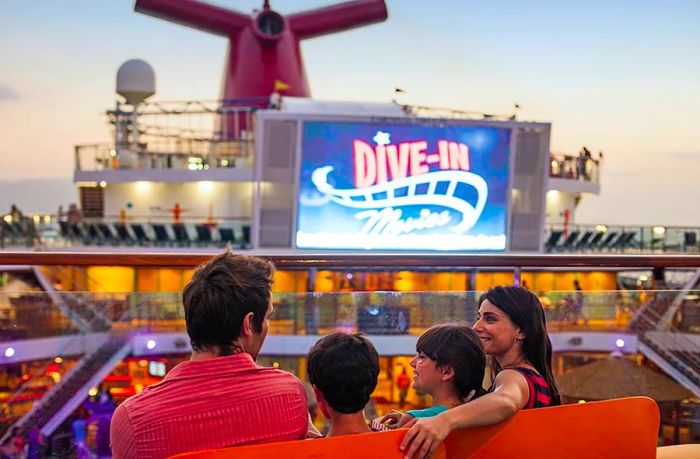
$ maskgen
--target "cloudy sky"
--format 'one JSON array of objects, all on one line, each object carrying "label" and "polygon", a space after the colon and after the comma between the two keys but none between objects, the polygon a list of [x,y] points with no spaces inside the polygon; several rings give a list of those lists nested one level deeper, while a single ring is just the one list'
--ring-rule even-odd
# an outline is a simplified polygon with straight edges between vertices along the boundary
[{"label": "cloudy sky", "polygon": [[[389,19],[386,23],[307,41],[302,48],[314,98],[344,100],[391,101],[395,85],[406,89],[402,102],[498,113],[511,113],[514,102],[521,105],[520,118],[553,122],[552,151],[575,152],[583,145],[605,152],[601,196],[582,201],[577,221],[606,223],[700,225],[700,26],[700,3],[696,1],[508,1],[474,2],[465,0],[432,2],[388,0]],[[131,58],[145,58],[156,70],[158,100],[215,99],[219,94],[226,39],[133,12],[132,0],[77,1],[0,0],[0,168],[2,181],[72,177],[74,144],[109,141],[109,133],[102,112],[114,104],[115,71],[122,62]],[[325,5],[330,1],[272,0],[272,6],[284,13]],[[247,12],[261,5],[261,1],[223,1],[217,3]]]}]

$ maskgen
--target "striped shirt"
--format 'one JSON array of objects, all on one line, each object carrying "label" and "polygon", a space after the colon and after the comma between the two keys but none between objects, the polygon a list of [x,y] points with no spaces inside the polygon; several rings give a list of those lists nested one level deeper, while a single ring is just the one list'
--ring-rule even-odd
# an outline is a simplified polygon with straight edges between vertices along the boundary
[{"label": "striped shirt", "polygon": [[529,399],[527,405],[523,408],[525,409],[547,407],[552,405],[552,394],[549,386],[545,379],[536,371],[528,368],[520,367],[511,368],[519,372],[527,381],[529,388]]},{"label": "striped shirt", "polygon": [[[552,406],[559,403],[554,403],[549,385],[546,381],[537,371],[523,367],[515,367],[507,369],[515,370],[520,373],[525,379],[529,388],[529,398],[527,404],[523,409],[538,408]],[[495,390],[495,386],[493,383],[487,392],[492,392]]]},{"label": "striped shirt", "polygon": [[242,353],[229,356],[181,363],[171,370],[162,381],[129,398],[117,408],[112,419],[110,436],[114,458],[162,458],[182,452],[220,448],[243,444],[303,439],[306,435],[308,416],[306,394],[302,383],[294,375],[279,370],[257,366],[249,354]]}]

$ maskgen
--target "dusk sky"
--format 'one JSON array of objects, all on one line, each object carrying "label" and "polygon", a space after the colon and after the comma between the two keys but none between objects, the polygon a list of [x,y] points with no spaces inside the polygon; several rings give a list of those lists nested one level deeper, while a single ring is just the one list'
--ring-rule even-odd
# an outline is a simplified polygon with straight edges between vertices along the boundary
[{"label": "dusk sky", "polygon": [[[576,218],[581,223],[700,225],[700,28],[700,1],[493,1],[489,2],[455,1],[428,2],[388,0],[388,22],[304,42],[302,49],[313,96],[320,99],[374,101],[391,101],[396,85],[406,90],[400,102],[496,113],[511,113],[514,102],[520,104],[519,118],[553,123],[551,147],[554,152],[576,153],[582,145],[604,153],[601,196],[584,199]],[[131,0],[89,1],[44,1],[0,0],[0,165],[2,181],[72,177],[74,144],[106,142],[111,138],[103,114],[115,102],[115,71],[124,60],[141,57],[153,66],[157,80],[156,100],[214,99],[219,96],[227,39],[133,12]],[[272,7],[284,13],[326,5],[330,1],[272,0]],[[219,1],[224,5],[248,13],[263,1]]]}]

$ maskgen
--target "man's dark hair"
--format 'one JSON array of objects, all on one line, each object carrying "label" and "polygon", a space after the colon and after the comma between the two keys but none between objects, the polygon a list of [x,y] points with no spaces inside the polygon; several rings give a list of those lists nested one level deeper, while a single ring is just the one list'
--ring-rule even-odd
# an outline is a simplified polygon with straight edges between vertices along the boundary
[{"label": "man's dark hair", "polygon": [[233,354],[234,341],[240,336],[244,317],[252,311],[254,332],[260,333],[269,304],[274,266],[270,261],[252,256],[234,255],[228,251],[215,257],[195,271],[192,279],[183,290],[183,302],[187,330],[193,350],[198,351],[217,349],[221,356]]},{"label": "man's dark hair", "polygon": [[372,343],[365,337],[361,335],[336,332],[321,338],[310,350],[308,356],[308,370],[309,380],[323,395],[325,399],[333,410],[346,414],[352,414],[361,411],[369,401],[370,397],[376,386],[379,372],[379,356]]}]

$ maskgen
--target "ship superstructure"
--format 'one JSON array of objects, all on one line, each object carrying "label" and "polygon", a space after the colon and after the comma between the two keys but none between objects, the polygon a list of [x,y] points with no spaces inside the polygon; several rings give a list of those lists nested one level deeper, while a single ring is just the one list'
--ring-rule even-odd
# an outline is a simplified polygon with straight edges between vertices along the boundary
[{"label": "ship superstructure", "polygon": [[[75,183],[79,186],[83,219],[108,241],[189,245],[231,241],[249,248],[482,251],[542,251],[545,225],[566,216],[573,224],[573,211],[582,193],[598,193],[597,162],[585,160],[586,169],[576,168],[580,160],[550,155],[549,147],[550,123],[522,122],[512,117],[421,108],[390,103],[345,103],[272,95],[263,109],[244,100],[119,104],[107,113],[116,140],[110,145],[84,145],[76,147]],[[79,239],[80,230],[63,223],[64,230]],[[552,179],[552,169],[565,172]],[[339,237],[347,244],[335,244]]]}]

